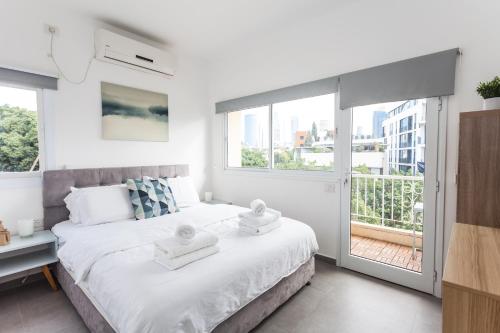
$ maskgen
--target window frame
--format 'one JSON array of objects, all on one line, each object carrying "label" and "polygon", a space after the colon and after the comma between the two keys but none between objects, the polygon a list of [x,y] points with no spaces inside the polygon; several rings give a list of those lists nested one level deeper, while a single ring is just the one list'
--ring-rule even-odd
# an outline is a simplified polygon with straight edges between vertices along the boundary
[{"label": "window frame", "polygon": [[36,92],[37,108],[37,122],[38,142],[39,164],[39,169],[36,171],[22,171],[16,172],[0,171],[0,180],[6,179],[27,178],[41,178],[43,173],[46,169],[46,160],[45,137],[45,125],[44,121],[45,117],[44,106],[44,91],[40,88],[36,88],[0,81],[0,86],[34,91]]},{"label": "window frame", "polygon": [[[269,141],[268,164],[267,168],[232,167],[228,165],[228,112],[223,113],[223,138],[222,142],[223,146],[223,169],[226,174],[231,174],[238,175],[245,174],[250,176],[255,175],[265,176],[273,178],[275,177],[294,178],[300,177],[308,180],[312,180],[316,179],[321,181],[326,180],[334,180],[337,178],[338,170],[337,171],[338,162],[335,157],[336,148],[335,147],[332,153],[334,156],[333,170],[329,171],[319,170],[305,170],[293,169],[287,170],[274,168],[273,133],[273,104],[267,104],[254,107],[268,107],[269,130]],[[334,133],[334,141],[336,142],[338,135],[338,124],[337,120],[339,113],[339,103],[338,92],[332,93],[335,97],[334,107],[332,111],[334,116]],[[246,110],[246,109],[232,111],[234,112]]]}]

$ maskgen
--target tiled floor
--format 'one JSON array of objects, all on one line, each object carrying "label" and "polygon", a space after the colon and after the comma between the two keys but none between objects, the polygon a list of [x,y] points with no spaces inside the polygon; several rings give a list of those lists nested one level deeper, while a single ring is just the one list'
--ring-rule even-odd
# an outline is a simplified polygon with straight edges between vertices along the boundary
[{"label": "tiled floor", "polygon": [[[431,296],[343,269],[338,268],[331,264],[316,260],[316,273],[311,285],[304,288],[255,329],[253,333],[292,333],[297,332],[312,333],[333,332],[346,333],[379,332],[388,333],[392,332],[405,333],[426,333],[441,332],[441,304],[439,300]],[[56,333],[66,332],[71,333],[87,332],[86,328],[76,312],[62,292],[52,292],[44,280],[18,289],[0,293],[0,333],[19,332]]]},{"label": "tiled floor", "polygon": [[412,271],[421,272],[422,252],[417,249],[415,258],[412,258],[412,248],[393,243],[357,236],[351,234],[351,254],[373,260],[412,270]]},{"label": "tiled floor", "polygon": [[0,332],[5,333],[15,332],[24,333],[72,333],[89,332],[70,302],[62,291],[53,292],[45,280],[41,280],[25,286],[0,293]]}]

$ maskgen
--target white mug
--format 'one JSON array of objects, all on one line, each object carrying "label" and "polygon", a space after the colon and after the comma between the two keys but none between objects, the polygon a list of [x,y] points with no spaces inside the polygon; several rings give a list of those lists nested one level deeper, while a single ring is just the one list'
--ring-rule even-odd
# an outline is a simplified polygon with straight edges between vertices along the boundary
[{"label": "white mug", "polygon": [[21,220],[18,220],[17,225],[17,230],[20,237],[28,237],[33,235],[34,231],[34,220],[32,219],[25,219]]},{"label": "white mug", "polygon": [[213,193],[211,192],[205,192],[205,201],[209,202],[213,200]]}]

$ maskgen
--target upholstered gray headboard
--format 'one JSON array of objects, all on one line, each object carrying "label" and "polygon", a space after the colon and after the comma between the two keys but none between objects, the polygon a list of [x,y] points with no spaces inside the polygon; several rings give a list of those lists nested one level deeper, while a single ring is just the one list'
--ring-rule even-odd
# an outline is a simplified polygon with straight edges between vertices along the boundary
[{"label": "upholstered gray headboard", "polygon": [[70,193],[70,187],[86,187],[119,184],[123,183],[129,178],[141,178],[142,176],[159,177],[166,177],[185,176],[189,175],[189,165],[164,165],[162,166],[150,166],[128,167],[106,168],[78,169],[52,170],[43,172],[43,197],[44,219],[44,229],[50,229],[57,223],[68,220],[69,212],[65,207],[64,198]]}]

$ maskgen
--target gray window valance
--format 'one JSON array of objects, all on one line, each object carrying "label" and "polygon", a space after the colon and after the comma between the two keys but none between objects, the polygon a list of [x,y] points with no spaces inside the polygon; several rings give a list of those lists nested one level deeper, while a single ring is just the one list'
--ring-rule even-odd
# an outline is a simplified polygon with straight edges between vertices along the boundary
[{"label": "gray window valance", "polygon": [[37,88],[57,90],[58,84],[58,79],[54,77],[31,73],[18,70],[11,69],[5,68],[0,67],[0,82],[11,83],[33,88]]},{"label": "gray window valance", "polygon": [[283,88],[266,92],[229,100],[223,101],[216,103],[216,113],[224,113],[268,105],[276,103],[305,98],[318,96],[338,92],[338,77],[331,77],[323,79]]},{"label": "gray window valance", "polygon": [[364,105],[421,98],[454,95],[456,57],[459,53],[459,48],[449,50],[375,67],[340,75],[340,83],[339,96],[341,109]]}]

